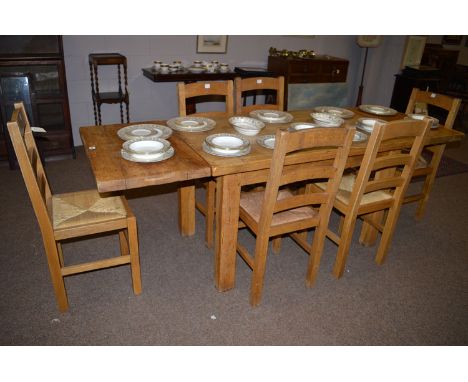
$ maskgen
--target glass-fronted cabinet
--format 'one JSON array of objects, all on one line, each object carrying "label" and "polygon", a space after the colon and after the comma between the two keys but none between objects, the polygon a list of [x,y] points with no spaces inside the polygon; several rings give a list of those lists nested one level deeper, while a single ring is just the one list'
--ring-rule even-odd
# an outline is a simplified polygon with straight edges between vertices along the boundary
[{"label": "glass-fronted cabinet", "polygon": [[[0,139],[0,159],[9,159],[11,168],[14,163],[10,157],[12,156],[6,125],[11,116],[13,103],[22,100],[30,105],[27,110],[31,125],[44,128],[47,132],[36,141],[43,158],[59,155],[70,154],[75,156],[70,116],[61,36],[0,36],[0,101],[2,132]],[[21,92],[18,91],[18,78],[27,78],[28,86],[23,86]]]}]

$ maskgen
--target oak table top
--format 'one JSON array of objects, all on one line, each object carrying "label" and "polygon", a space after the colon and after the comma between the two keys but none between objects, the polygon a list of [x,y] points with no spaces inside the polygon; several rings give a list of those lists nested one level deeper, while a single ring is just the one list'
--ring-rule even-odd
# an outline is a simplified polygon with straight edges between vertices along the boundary
[{"label": "oak table top", "polygon": [[[96,181],[98,192],[122,191],[130,189],[196,179],[210,176],[211,170],[207,163],[181,139],[174,135],[168,138],[175,150],[174,156],[164,161],[152,163],[135,163],[122,158],[120,152],[123,142],[117,135],[117,130],[130,124],[113,124],[115,125],[92,126],[81,127],[80,132],[86,153],[89,159]],[[162,123],[153,121],[145,123]]]}]

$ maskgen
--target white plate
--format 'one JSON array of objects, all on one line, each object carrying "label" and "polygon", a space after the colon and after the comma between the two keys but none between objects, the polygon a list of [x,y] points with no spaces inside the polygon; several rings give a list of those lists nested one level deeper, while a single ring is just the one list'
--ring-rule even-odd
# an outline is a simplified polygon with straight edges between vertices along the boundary
[{"label": "white plate", "polygon": [[323,127],[316,123],[302,122],[295,122],[297,123],[292,123],[290,127],[287,129],[290,131],[296,131],[313,128],[319,127]]},{"label": "white plate", "polygon": [[244,151],[250,146],[250,142],[238,135],[221,133],[222,134],[214,134],[206,137],[205,142],[212,150],[222,153],[228,153]]},{"label": "white plate", "polygon": [[206,69],[206,67],[200,67],[190,66],[189,68],[188,66],[188,71],[192,73],[201,73],[205,71]]},{"label": "white plate", "polygon": [[118,136],[123,140],[129,140],[134,139],[140,137],[145,137],[166,138],[172,134],[172,131],[168,127],[160,125],[152,124],[140,124],[136,125],[132,125],[122,128],[117,131]]},{"label": "white plate", "polygon": [[258,144],[263,147],[269,149],[274,149],[275,145],[275,135],[262,135],[264,136],[259,136],[256,140],[257,144]]},{"label": "white plate", "polygon": [[397,114],[397,111],[393,109],[384,106],[374,105],[361,105],[360,104],[359,109],[363,111],[371,114],[388,116]]},{"label": "white plate", "polygon": [[128,152],[124,149],[121,150],[121,156],[126,160],[134,162],[145,163],[158,162],[166,160],[170,158],[174,155],[175,151],[173,147],[170,147],[167,151],[159,155],[145,156],[136,155]]},{"label": "white plate", "polygon": [[351,111],[343,108],[330,106],[319,106],[314,108],[314,111],[321,113],[328,113],[344,119],[352,118],[355,114]]},{"label": "white plate", "polygon": [[368,139],[368,135],[362,132],[358,131],[356,131],[354,135],[353,142],[362,142],[367,140]]},{"label": "white plate", "polygon": [[149,137],[151,138],[142,137],[131,140],[125,141],[122,146],[125,151],[132,154],[137,155],[142,157],[146,155],[156,155],[161,154],[167,151],[171,146],[170,142],[164,139]]},{"label": "white plate", "polygon": [[215,150],[205,142],[203,142],[202,147],[203,151],[204,151],[209,154],[216,156],[225,157],[237,157],[246,155],[250,152],[251,148],[250,144],[246,149],[242,150],[232,151],[233,150],[226,152],[221,152],[217,150]]},{"label": "white plate", "polygon": [[431,128],[435,129],[436,128],[439,126],[439,120],[436,118],[423,114],[407,114],[407,117],[411,118],[409,119],[423,120],[424,117],[428,118],[432,120],[432,124]]},{"label": "white plate", "polygon": [[252,118],[256,118],[268,123],[287,123],[293,121],[293,116],[290,114],[282,111],[270,110],[255,110],[248,113]]},{"label": "white plate", "polygon": [[179,117],[173,118],[167,121],[167,124],[171,129],[180,131],[189,132],[198,132],[211,130],[215,127],[216,123],[214,120],[208,118],[198,117],[192,117],[189,116],[185,117]]},{"label": "white plate", "polygon": [[310,114],[312,118],[313,118],[315,122],[323,127],[337,127],[341,126],[344,122],[344,119],[335,115],[328,113],[321,113],[315,112]]},{"label": "white plate", "polygon": [[362,118],[358,119],[356,127],[367,132],[371,133],[373,130],[374,126],[376,122],[387,123],[387,121],[379,119],[371,118]]}]

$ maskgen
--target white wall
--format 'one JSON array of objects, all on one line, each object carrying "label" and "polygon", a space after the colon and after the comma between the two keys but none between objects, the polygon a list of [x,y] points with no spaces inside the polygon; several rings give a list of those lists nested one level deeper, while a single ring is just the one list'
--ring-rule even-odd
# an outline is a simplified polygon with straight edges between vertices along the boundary
[{"label": "white wall", "polygon": [[[167,62],[171,62],[177,59],[188,64],[196,59],[207,60],[216,59],[221,62],[228,62],[232,67],[243,65],[257,65],[266,66],[269,47],[292,50],[313,49],[319,54],[325,54],[348,59],[350,63],[348,71],[348,91],[349,105],[354,106],[361,75],[363,56],[363,50],[356,45],[356,36],[320,36],[311,37],[267,35],[269,36],[229,36],[227,54],[196,54],[196,36],[64,36],[63,40],[70,108],[75,145],[82,145],[79,135],[79,127],[94,124],[88,57],[89,53],[117,52],[127,56],[130,100],[130,120],[134,122],[157,119],[167,119],[177,115],[176,83],[155,83],[143,76],[141,68],[150,67],[155,59]],[[394,76],[399,70],[404,41],[402,36],[385,36],[381,47],[369,50],[364,87],[363,103],[375,103],[389,105],[393,88]],[[120,123],[120,114],[118,105],[102,105],[102,124]],[[100,90],[110,91],[115,89],[117,81],[114,66],[113,70],[103,70],[100,76]]]}]

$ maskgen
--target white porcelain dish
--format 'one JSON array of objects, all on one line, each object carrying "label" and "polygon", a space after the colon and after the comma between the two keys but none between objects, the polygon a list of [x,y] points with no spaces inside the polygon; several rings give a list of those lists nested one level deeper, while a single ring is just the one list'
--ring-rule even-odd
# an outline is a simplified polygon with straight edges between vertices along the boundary
[{"label": "white porcelain dish", "polygon": [[198,67],[194,66],[191,66],[187,68],[189,72],[194,73],[201,73],[205,71],[207,69],[203,66]]},{"label": "white porcelain dish", "polygon": [[146,156],[153,156],[162,154],[168,150],[171,146],[170,142],[164,139],[149,137],[151,138],[141,137],[131,140],[125,141],[122,146],[125,151],[131,154],[142,158]]},{"label": "white porcelain dish", "polygon": [[203,142],[202,147],[203,151],[211,155],[223,157],[237,157],[246,155],[250,153],[251,147],[250,145],[246,148],[243,150],[230,150],[226,151],[220,150],[216,150],[205,142]]},{"label": "white porcelain dish", "polygon": [[313,119],[315,122],[323,127],[337,127],[341,126],[344,122],[344,119],[335,115],[328,113],[322,113],[314,112],[310,114]]},{"label": "white porcelain dish", "polygon": [[274,149],[275,145],[275,135],[265,135],[257,137],[256,142],[261,146],[268,149]]},{"label": "white porcelain dish", "polygon": [[166,126],[154,124],[138,124],[136,125],[132,125],[122,128],[117,131],[117,135],[123,140],[129,140],[134,139],[140,137],[148,137],[162,138],[164,139],[168,137],[172,134],[172,130]]},{"label": "white porcelain dish", "polygon": [[293,116],[290,114],[282,111],[270,110],[254,110],[249,113],[250,117],[255,118],[267,123],[287,123],[293,121]]},{"label": "white porcelain dish", "polygon": [[359,109],[364,112],[376,115],[389,116],[397,114],[397,111],[391,108],[383,106],[377,105],[361,105],[360,104]]},{"label": "white porcelain dish", "polygon": [[320,113],[326,113],[331,114],[344,119],[352,118],[355,114],[351,111],[343,108],[331,106],[319,106],[314,108],[314,111]]},{"label": "white porcelain dish", "polygon": [[362,142],[367,140],[368,139],[368,135],[362,132],[358,131],[356,131],[354,135],[353,142]]},{"label": "white porcelain dish", "polygon": [[289,126],[288,131],[296,131],[308,129],[312,128],[321,127],[323,127],[316,123],[304,122],[297,122],[295,123],[291,123],[290,128]]},{"label": "white porcelain dish", "polygon": [[128,152],[124,149],[121,150],[121,155],[123,159],[134,162],[145,163],[149,163],[158,162],[166,160],[170,158],[174,155],[175,151],[173,147],[170,147],[168,150],[161,154],[157,155],[142,155],[144,156],[133,154]]},{"label": "white porcelain dish", "polygon": [[432,119],[432,124],[431,128],[433,129],[438,127],[439,125],[439,120],[436,118],[423,114],[407,114],[407,118],[408,117],[411,119],[419,120],[423,120],[425,117],[430,119],[431,121]]},{"label": "white porcelain dish", "polygon": [[359,119],[358,119],[356,127],[364,131],[371,133],[373,130],[374,126],[376,122],[385,123],[387,123],[387,121],[379,119],[371,118],[361,118]]},{"label": "white porcelain dish", "polygon": [[173,118],[167,121],[167,124],[171,129],[184,132],[195,132],[208,131],[214,128],[217,122],[209,118],[197,117],[192,117],[188,116],[186,117],[179,117]]},{"label": "white porcelain dish", "polygon": [[258,134],[265,126],[263,122],[257,119],[248,117],[239,116],[229,118],[230,123],[236,131],[243,135],[254,136]]},{"label": "white porcelain dish", "polygon": [[238,135],[232,134],[221,133],[219,134],[214,134],[206,137],[205,142],[211,149],[217,152],[222,153],[226,153],[241,152],[246,150],[250,146],[250,142],[244,138]]}]

